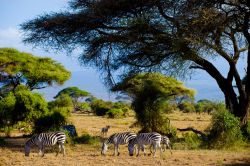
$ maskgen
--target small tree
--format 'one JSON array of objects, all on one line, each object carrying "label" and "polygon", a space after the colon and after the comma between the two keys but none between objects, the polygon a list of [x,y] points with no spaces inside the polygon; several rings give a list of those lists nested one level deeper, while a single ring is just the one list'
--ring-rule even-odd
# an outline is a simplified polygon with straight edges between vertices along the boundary
[{"label": "small tree", "polygon": [[164,117],[162,113],[163,111],[162,106],[165,102],[167,100],[174,98],[178,96],[187,95],[193,98],[194,91],[190,89],[184,87],[182,83],[173,78],[165,76],[161,74],[157,73],[144,73],[140,74],[129,76],[113,87],[112,91],[120,91],[129,95],[132,99],[132,106],[136,113],[136,117],[139,124],[142,128],[142,131],[149,132],[155,131],[162,132],[162,128],[166,122]]},{"label": "small tree", "polygon": [[86,91],[82,90],[77,87],[70,87],[66,88],[62,90],[59,92],[58,93],[54,98],[57,98],[63,95],[67,95],[71,97],[74,108],[74,111],[77,111],[79,108],[78,103],[80,99],[85,97],[90,96],[90,93]]}]

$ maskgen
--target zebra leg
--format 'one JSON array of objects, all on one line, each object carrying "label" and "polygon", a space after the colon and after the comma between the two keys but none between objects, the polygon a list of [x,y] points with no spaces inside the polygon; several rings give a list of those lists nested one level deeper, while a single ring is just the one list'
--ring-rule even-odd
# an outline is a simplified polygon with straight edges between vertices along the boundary
[{"label": "zebra leg", "polygon": [[61,147],[63,151],[63,156],[65,156],[65,148],[63,143],[61,146]]},{"label": "zebra leg", "polygon": [[155,144],[153,144],[153,157],[157,157],[155,156],[156,152],[157,145]]},{"label": "zebra leg", "polygon": [[63,145],[59,144],[58,147],[59,148],[56,154],[57,157],[60,152],[61,152],[62,146]]},{"label": "zebra leg", "polygon": [[113,156],[116,156],[117,152],[116,154],[118,148],[118,144],[114,144],[114,151]]},{"label": "zebra leg", "polygon": [[42,156],[42,148],[43,148],[42,144],[39,144],[37,145],[39,149],[38,155],[41,156]]},{"label": "zebra leg", "polygon": [[171,155],[172,155],[171,147],[170,144],[167,144],[168,147],[170,151]]},{"label": "zebra leg", "polygon": [[44,150],[45,152],[45,146],[43,144],[41,149],[42,153],[42,157],[44,157],[44,152],[45,154]]},{"label": "zebra leg", "polygon": [[137,154],[137,158],[139,156],[139,152],[141,148],[139,144],[138,143]]},{"label": "zebra leg", "polygon": [[119,149],[119,145],[117,145],[117,156],[121,155],[120,154]]}]

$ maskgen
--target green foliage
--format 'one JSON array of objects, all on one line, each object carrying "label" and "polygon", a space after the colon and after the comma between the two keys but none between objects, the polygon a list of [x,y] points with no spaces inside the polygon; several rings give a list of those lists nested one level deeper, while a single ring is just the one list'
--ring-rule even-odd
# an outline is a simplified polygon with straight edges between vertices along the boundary
[{"label": "green foliage", "polygon": [[184,132],[186,133],[182,133],[182,137],[181,139],[177,139],[174,144],[174,146],[173,144],[174,149],[183,149],[181,150],[186,149],[184,150],[189,149],[199,149],[203,144],[203,140],[196,134],[192,132]]},{"label": "green foliage", "polygon": [[96,99],[91,102],[91,107],[94,112],[97,116],[102,116],[106,115],[107,112],[111,109],[113,105],[112,106],[112,102],[106,102],[100,99]]},{"label": "green foliage", "polygon": [[40,57],[36,57],[28,53],[20,52],[14,49],[10,48],[0,48],[0,66],[4,66],[0,75],[1,79],[1,83],[3,84],[2,88],[5,88],[4,92],[7,91],[14,90],[19,85],[24,85],[30,90],[43,88],[49,86],[53,85],[55,83],[62,85],[64,82],[70,78],[70,72],[65,69],[62,65],[49,58]]},{"label": "green foliage", "polygon": [[110,118],[119,118],[124,117],[124,113],[122,109],[121,109],[114,108],[109,110],[106,112],[106,115]]},{"label": "green foliage", "polygon": [[51,112],[55,112],[56,111],[60,112],[66,116],[67,118],[70,114],[70,113],[73,109],[73,104],[71,99],[68,95],[64,94],[65,95],[60,95],[60,96],[56,98],[56,100],[48,102],[48,107]]},{"label": "green foliage", "polygon": [[61,126],[66,124],[67,123],[67,119],[62,113],[58,112],[55,112],[51,113],[42,117],[41,117],[35,121],[34,126],[34,131],[32,132],[36,133],[48,131],[54,131],[59,130]]},{"label": "green foliage", "polygon": [[186,113],[195,112],[195,107],[193,103],[187,102],[186,101],[181,103],[178,105],[178,106],[180,110]]},{"label": "green foliage", "polygon": [[80,110],[87,111],[91,111],[91,107],[89,103],[85,102],[81,102],[83,103],[80,103],[79,108]]},{"label": "green foliage", "polygon": [[195,105],[195,109],[197,113],[200,113],[205,112],[209,114],[217,109],[218,104],[220,104],[220,103],[209,101],[211,100],[202,100],[198,101]]},{"label": "green foliage", "polygon": [[20,90],[16,91],[15,95],[12,93],[10,93],[5,97],[0,100],[0,119],[1,125],[2,127],[7,126],[12,126],[22,121],[23,122],[27,125],[31,125],[33,124],[35,120],[48,113],[47,104],[47,103],[40,94],[36,93],[33,93],[27,90]]},{"label": "green foliage", "polygon": [[85,97],[90,96],[90,93],[86,91],[82,90],[77,87],[69,87],[67,88],[66,88],[62,90],[59,92],[58,93],[54,98],[58,98],[58,97],[67,95],[70,96],[71,100],[72,98],[72,102],[74,107],[74,111],[76,111],[80,109],[79,103],[78,103],[80,99],[84,98]]},{"label": "green foliage", "polygon": [[243,138],[242,133],[240,127],[240,120],[232,114],[222,105],[217,108],[217,111],[213,113],[212,118],[211,128],[209,136],[209,147],[215,148],[219,148],[224,149],[231,148],[235,146],[243,143]]},{"label": "green foliage", "polygon": [[84,134],[81,136],[74,138],[74,143],[79,144],[88,144],[95,145],[99,144],[100,141],[99,140],[97,137],[93,137],[90,135],[86,133],[87,134]]},{"label": "green foliage", "polygon": [[246,139],[246,140],[250,141],[250,121],[248,121],[246,125],[242,128],[243,134]]},{"label": "green foliage", "polygon": [[121,82],[116,85],[112,90],[117,91],[121,91],[125,93],[131,97],[133,101],[132,102],[132,106],[136,113],[136,118],[139,124],[142,128],[142,131],[146,132],[150,132],[154,131],[161,132],[161,126],[164,126],[167,120],[162,114],[167,111],[165,109],[166,101],[174,98],[180,96],[184,96],[182,95],[193,97],[195,92],[192,90],[184,87],[183,83],[180,82],[173,78],[165,76],[159,73],[142,73],[127,77]]},{"label": "green foliage", "polygon": [[5,97],[0,100],[0,128],[3,127],[10,125],[14,123],[13,120],[14,119],[13,116],[13,112],[15,111],[15,107],[16,99],[13,93],[10,93],[9,95]]}]

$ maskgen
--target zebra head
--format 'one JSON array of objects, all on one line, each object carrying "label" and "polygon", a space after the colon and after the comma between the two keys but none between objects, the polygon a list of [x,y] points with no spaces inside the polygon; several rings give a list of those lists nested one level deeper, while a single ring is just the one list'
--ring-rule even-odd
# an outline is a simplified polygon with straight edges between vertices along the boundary
[{"label": "zebra head", "polygon": [[30,146],[28,142],[25,144],[25,156],[29,156],[30,152]]},{"label": "zebra head", "polygon": [[102,147],[101,154],[104,155],[106,154],[104,153],[106,153],[108,149],[108,145],[106,141],[104,141],[102,145]]},{"label": "zebra head", "polygon": [[135,144],[134,145],[133,141],[129,143],[128,146],[129,155],[132,156],[133,156]]}]

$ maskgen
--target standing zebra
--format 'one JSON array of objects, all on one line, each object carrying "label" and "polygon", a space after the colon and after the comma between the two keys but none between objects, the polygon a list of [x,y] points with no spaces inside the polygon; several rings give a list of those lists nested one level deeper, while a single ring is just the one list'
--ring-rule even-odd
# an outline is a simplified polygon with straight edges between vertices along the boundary
[{"label": "standing zebra", "polygon": [[[172,155],[172,153],[170,143],[170,139],[166,136],[162,136],[161,139],[161,143],[163,146],[163,151],[167,150],[166,149],[166,147],[168,147]],[[152,152],[151,148],[152,146],[151,144],[150,149],[151,154]]]},{"label": "standing zebra", "polygon": [[151,133],[139,133],[134,139],[129,142],[128,147],[129,155],[132,156],[133,156],[134,148],[135,148],[135,144],[139,145],[138,146],[137,156],[139,156],[139,153],[140,149],[144,152],[144,156],[145,154],[146,156],[145,147],[144,145],[148,145],[153,146],[153,155],[155,158],[156,149],[159,147],[162,155],[161,142],[161,135],[159,133],[153,132]]},{"label": "standing zebra", "polygon": [[101,131],[102,136],[106,136],[110,127],[108,124],[107,126],[102,128]]},{"label": "standing zebra", "polygon": [[25,147],[25,156],[29,156],[31,146],[34,145],[38,146],[39,150],[39,154],[42,153],[42,157],[44,156],[44,152],[45,146],[52,146],[56,144],[56,142],[59,146],[59,150],[56,155],[63,150],[63,157],[65,154],[65,150],[64,145],[66,138],[66,137],[65,133],[61,132],[52,132],[50,133],[43,133],[37,134],[32,137],[26,142]]},{"label": "standing zebra", "polygon": [[120,153],[119,152],[119,144],[128,144],[130,141],[131,140],[135,138],[136,136],[136,134],[131,132],[125,132],[123,133],[116,133],[110,136],[107,140],[103,142],[102,147],[102,149],[101,154],[105,155],[105,154],[108,149],[108,145],[110,144],[114,144],[114,154],[112,155],[116,155],[116,151],[117,153],[118,157]]},{"label": "standing zebra", "polygon": [[161,142],[163,146],[163,149],[165,152],[166,148],[167,147],[168,147],[172,155],[172,153],[170,143],[170,139],[166,136],[162,136],[161,141]]}]

